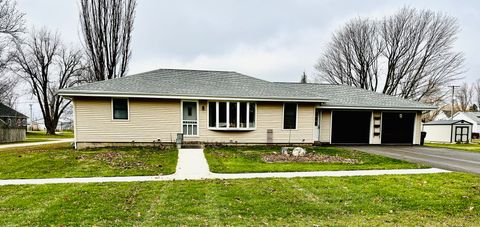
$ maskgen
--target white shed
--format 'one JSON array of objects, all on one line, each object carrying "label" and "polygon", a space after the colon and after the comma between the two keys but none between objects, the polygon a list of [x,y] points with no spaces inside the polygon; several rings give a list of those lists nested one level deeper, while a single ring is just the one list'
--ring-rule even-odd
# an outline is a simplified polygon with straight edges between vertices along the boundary
[{"label": "white shed", "polygon": [[464,120],[439,120],[437,121],[433,121],[423,124],[423,130],[426,134],[425,140],[426,142],[449,143],[456,143],[458,142],[463,143],[467,143],[471,142],[472,125],[474,124]]}]

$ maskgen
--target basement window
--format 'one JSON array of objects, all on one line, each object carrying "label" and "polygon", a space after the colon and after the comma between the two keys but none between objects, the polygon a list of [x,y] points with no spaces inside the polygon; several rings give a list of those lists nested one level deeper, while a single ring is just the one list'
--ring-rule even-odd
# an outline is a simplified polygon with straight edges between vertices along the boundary
[{"label": "basement window", "polygon": [[214,130],[230,130],[234,131],[249,130],[254,130],[256,125],[255,126],[256,112],[256,107],[255,103],[247,102],[209,102],[208,105],[209,105],[208,122],[209,129]]},{"label": "basement window", "polygon": [[128,99],[120,98],[113,98],[112,101],[113,115],[113,119],[118,120],[128,120]]}]

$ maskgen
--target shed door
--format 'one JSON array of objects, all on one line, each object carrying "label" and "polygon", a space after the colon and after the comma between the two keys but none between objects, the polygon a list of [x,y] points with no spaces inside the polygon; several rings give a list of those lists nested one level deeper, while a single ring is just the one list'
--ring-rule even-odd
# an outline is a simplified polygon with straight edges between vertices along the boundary
[{"label": "shed door", "polygon": [[414,131],[415,119],[415,113],[390,112],[384,112],[382,115],[382,126],[381,124],[382,129],[381,136],[383,144],[413,144]]},{"label": "shed door", "polygon": [[469,127],[467,126],[457,126],[455,132],[455,142],[457,142],[468,143],[469,141],[468,134],[469,136]]},{"label": "shed door", "polygon": [[332,111],[332,143],[339,144],[369,144],[370,132],[371,112],[365,111]]}]

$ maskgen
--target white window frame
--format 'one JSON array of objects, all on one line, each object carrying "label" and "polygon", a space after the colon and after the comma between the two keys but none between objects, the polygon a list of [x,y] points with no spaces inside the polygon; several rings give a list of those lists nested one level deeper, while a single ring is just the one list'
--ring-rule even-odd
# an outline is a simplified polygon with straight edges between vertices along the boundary
[{"label": "white window frame", "polygon": [[[111,101],[111,120],[114,121],[130,121],[130,111],[129,98],[113,98],[112,96]],[[127,101],[127,119],[115,119],[114,114],[114,99],[126,99]]]},{"label": "white window frame", "polygon": [[[200,127],[199,102],[198,100],[181,100],[181,108],[180,121],[181,131],[184,137],[199,137],[200,135]],[[183,129],[183,103],[185,102],[192,102],[196,103],[197,121],[197,130],[196,135],[188,135],[184,134]]]},{"label": "white window frame", "polygon": [[[257,122],[257,118],[258,106],[256,102],[224,101],[208,101],[207,106],[207,125],[209,130],[242,131],[251,131],[256,130]],[[219,102],[226,102],[226,127],[219,127]],[[237,123],[236,127],[230,127],[230,103],[236,103],[237,107],[237,115],[236,117]],[[247,103],[246,110],[246,127],[240,127],[240,103]],[[216,117],[215,127],[210,127],[210,105],[215,103]],[[255,112],[255,116],[254,127],[250,127],[249,120],[250,120],[250,116],[249,112],[250,108],[250,104],[256,105]]]},{"label": "white window frame", "polygon": [[295,128],[293,129],[286,129],[284,128],[285,124],[284,125],[285,113],[285,105],[288,103],[289,104],[293,104],[291,103],[293,102],[289,102],[285,103],[283,103],[282,116],[282,123],[281,121],[282,127],[281,125],[282,130],[286,131],[293,130],[298,130],[298,117],[299,119],[298,112],[299,105],[298,103],[292,103],[294,104],[296,104],[296,111]]}]

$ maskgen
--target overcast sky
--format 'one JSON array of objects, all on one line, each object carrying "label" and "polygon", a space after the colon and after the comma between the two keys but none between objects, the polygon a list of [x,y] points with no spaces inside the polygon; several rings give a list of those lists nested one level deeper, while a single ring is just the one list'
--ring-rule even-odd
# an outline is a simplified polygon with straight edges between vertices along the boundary
[{"label": "overcast sky", "polygon": [[[364,17],[379,18],[390,15],[403,6],[407,6],[444,12],[457,18],[461,29],[454,49],[465,53],[467,71],[464,75],[467,81],[473,81],[480,77],[480,1],[414,0],[409,1],[391,0],[310,1],[306,0],[288,1],[274,0],[200,1],[196,0],[184,1],[138,0],[132,44],[132,57],[129,67],[129,74],[161,68],[177,68],[231,70],[273,81],[298,81],[304,69],[311,78],[314,73],[313,66],[331,37],[332,32],[349,20],[356,17]],[[80,40],[78,10],[78,0],[18,0],[18,8],[25,13],[28,26],[43,27],[59,32],[65,42],[80,46]],[[28,106],[24,100],[19,106],[20,111],[27,113]]]}]

